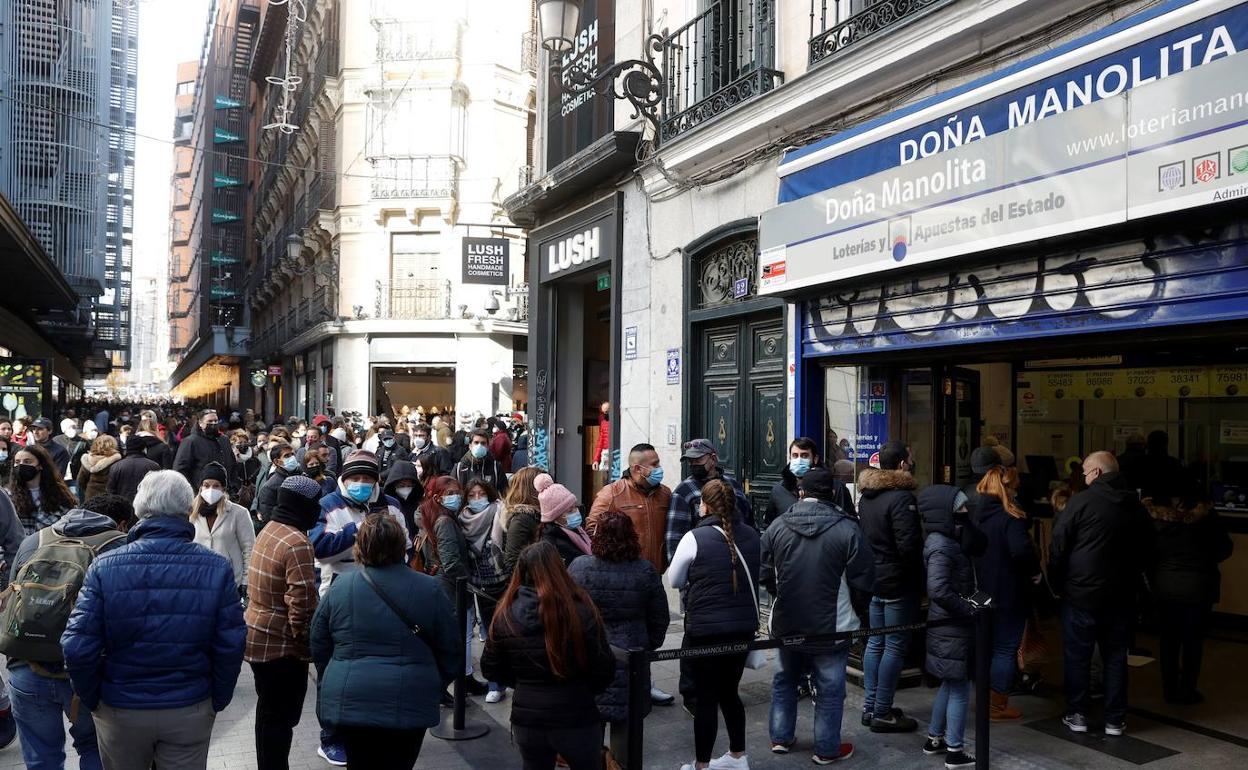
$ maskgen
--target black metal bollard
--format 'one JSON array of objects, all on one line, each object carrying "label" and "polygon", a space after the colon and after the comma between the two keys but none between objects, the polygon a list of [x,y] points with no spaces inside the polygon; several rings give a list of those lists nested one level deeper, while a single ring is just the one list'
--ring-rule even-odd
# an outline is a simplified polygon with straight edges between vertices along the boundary
[{"label": "black metal bollard", "polygon": [[650,697],[648,656],[644,650],[630,648],[627,659],[628,705],[628,747],[627,770],[642,770],[643,765],[645,708],[647,699]]},{"label": "black metal bollard", "polygon": [[453,741],[470,740],[482,737],[488,732],[488,726],[484,724],[466,722],[466,713],[465,670],[467,666],[467,615],[468,595],[466,578],[460,578],[456,581],[455,608],[462,654],[453,687],[454,706],[449,721],[444,715],[440,724],[431,731],[435,738]]},{"label": "black metal bollard", "polygon": [[990,685],[993,625],[991,608],[980,608],[975,617],[975,692],[976,770],[989,770],[990,737]]}]

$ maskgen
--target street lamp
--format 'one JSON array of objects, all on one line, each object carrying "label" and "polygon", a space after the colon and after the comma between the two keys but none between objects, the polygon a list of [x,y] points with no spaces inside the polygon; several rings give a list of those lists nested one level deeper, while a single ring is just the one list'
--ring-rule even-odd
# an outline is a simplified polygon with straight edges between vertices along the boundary
[{"label": "street lamp", "polygon": [[571,55],[578,32],[583,0],[538,0],[538,17],[543,46],[551,55],[551,78],[562,84],[568,93],[576,95],[592,92],[628,101],[633,107],[632,119],[642,117],[654,127],[656,142],[659,130],[657,111],[664,94],[664,81],[662,73],[653,61],[653,53],[663,51],[664,37],[659,34],[650,34],[643,49],[644,60],[633,59],[617,62],[595,76],[588,64],[578,66]]}]

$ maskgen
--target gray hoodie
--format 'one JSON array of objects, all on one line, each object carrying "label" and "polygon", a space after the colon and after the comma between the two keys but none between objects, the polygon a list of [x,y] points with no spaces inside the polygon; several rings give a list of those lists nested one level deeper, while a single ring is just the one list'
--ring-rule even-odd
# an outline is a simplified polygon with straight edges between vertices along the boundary
[{"label": "gray hoodie", "polygon": [[25,535],[23,525],[18,517],[14,506],[6,489],[0,492],[0,554],[4,562],[0,566],[0,590],[6,587],[9,581],[10,569],[16,558]]},{"label": "gray hoodie", "polygon": [[[50,527],[57,534],[70,537],[85,537],[99,534],[108,530],[118,530],[117,523],[105,515],[81,509],[72,509]],[[9,561],[10,566],[5,573],[6,580],[14,579],[18,571],[33,555],[39,544],[39,533],[35,533],[22,540],[15,552],[15,556]],[[107,545],[100,550],[101,554],[126,543],[124,537]]]}]

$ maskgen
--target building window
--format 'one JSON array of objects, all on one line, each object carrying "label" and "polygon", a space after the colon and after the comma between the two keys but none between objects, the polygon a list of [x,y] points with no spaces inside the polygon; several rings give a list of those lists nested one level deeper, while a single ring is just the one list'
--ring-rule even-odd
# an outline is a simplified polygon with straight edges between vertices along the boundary
[{"label": "building window", "polygon": [[195,81],[185,81],[177,83],[176,94],[180,96],[190,95],[194,93],[195,85]]},{"label": "building window", "polygon": [[184,119],[179,119],[177,129],[175,140],[180,141],[188,140],[192,137],[193,131],[193,121],[189,118]]},{"label": "building window", "polygon": [[713,308],[753,298],[756,292],[755,279],[758,244],[756,234],[752,234],[723,243],[709,251],[695,255],[691,261],[691,273],[693,281],[693,306],[697,309]]}]

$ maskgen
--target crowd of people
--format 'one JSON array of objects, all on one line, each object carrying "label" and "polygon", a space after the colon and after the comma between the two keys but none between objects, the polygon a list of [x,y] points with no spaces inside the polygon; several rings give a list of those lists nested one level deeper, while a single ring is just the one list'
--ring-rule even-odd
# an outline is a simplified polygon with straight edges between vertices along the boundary
[{"label": "crowd of people", "polygon": [[[117,405],[112,410],[67,412],[55,432],[49,419],[0,423],[0,532],[6,600],[0,613],[0,650],[8,659],[8,686],[0,692],[0,744],[19,736],[28,768],[64,767],[64,718],[82,768],[204,768],[216,715],[231,702],[243,662],[254,672],[257,767],[286,769],[313,669],[317,688],[318,754],[331,765],[373,769],[413,767],[455,681],[490,704],[509,698],[513,740],[527,770],[551,770],[558,758],[573,770],[600,770],[606,744],[614,760],[627,763],[628,686],[621,650],[660,648],[670,623],[667,587],[680,593],[685,648],[748,642],[760,635],[816,638],[780,648],[775,662],[769,724],[769,751],[784,755],[797,748],[796,712],[802,694],[814,699],[813,762],[823,765],[850,759],[855,747],[841,738],[850,642],[816,637],[921,621],[926,596],[928,620],[968,618],[985,605],[993,608],[990,717],[998,722],[1021,718],[1009,699],[1019,682],[1018,659],[1041,605],[1060,599],[1065,646],[1066,726],[1087,732],[1093,649],[1103,659],[1106,735],[1125,732],[1126,664],[1144,574],[1172,627],[1162,637],[1161,666],[1167,700],[1196,703],[1203,626],[1218,595],[1218,563],[1230,555],[1230,541],[1209,506],[1194,505],[1190,494],[1140,496],[1111,452],[1092,452],[1060,495],[1046,562],[1018,499],[1019,475],[1007,448],[987,445],[972,452],[970,484],[917,486],[910,447],[897,441],[880,446],[878,466],[847,474],[840,461],[825,465],[814,440],[798,437],[760,523],[741,484],[721,467],[714,443],[697,437],[682,445],[683,477],[669,488],[659,454],[649,443],[632,446],[619,478],[585,501],[524,456],[523,430],[498,417],[475,421],[409,413],[368,419],[324,415],[263,426],[249,413]],[[746,717],[738,686],[755,653],[682,658],[678,694],[693,720],[691,770],[748,770]],[[939,681],[922,751],[954,769],[975,763],[966,740],[973,636],[969,623],[931,626],[925,636],[925,670]],[[875,733],[908,733],[919,725],[893,703],[913,634],[871,635],[862,653],[865,692],[861,723]],[[461,579],[473,588],[468,618],[456,618],[453,601]],[[646,707],[673,705],[677,697],[651,685]],[[474,629],[484,641],[479,674],[472,665]],[[728,751],[715,757],[721,716]]]}]

